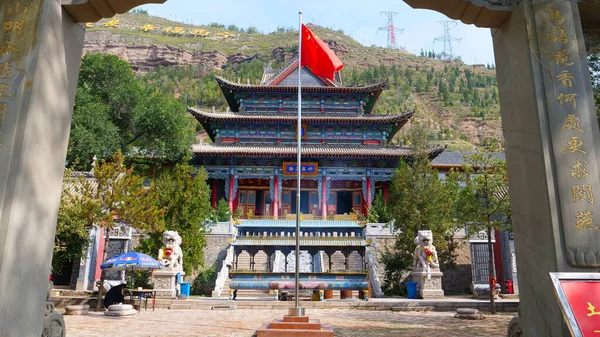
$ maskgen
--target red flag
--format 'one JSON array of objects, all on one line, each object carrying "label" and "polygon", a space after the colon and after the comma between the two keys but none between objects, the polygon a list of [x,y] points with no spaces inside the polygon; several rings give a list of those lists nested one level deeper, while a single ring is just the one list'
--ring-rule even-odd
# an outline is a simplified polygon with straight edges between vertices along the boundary
[{"label": "red flag", "polygon": [[301,41],[302,45],[301,66],[307,66],[315,75],[333,80],[334,80],[334,73],[342,69],[343,68],[343,64],[331,49],[309,29],[302,23],[302,36]]}]

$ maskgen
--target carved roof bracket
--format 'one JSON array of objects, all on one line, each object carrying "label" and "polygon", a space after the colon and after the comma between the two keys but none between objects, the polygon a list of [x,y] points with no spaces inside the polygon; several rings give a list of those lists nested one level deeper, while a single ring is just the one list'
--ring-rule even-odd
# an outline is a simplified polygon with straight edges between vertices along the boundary
[{"label": "carved roof bracket", "polygon": [[100,20],[103,18],[110,18],[117,14],[123,14],[138,6],[153,3],[162,4],[168,0],[61,0],[61,4],[76,22],[95,22]]}]

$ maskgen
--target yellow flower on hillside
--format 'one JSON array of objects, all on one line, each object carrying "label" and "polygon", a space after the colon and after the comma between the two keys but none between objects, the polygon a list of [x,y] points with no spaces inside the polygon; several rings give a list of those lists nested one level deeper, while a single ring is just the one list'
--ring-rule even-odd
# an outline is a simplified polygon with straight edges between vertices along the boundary
[{"label": "yellow flower on hillside", "polygon": [[144,26],[140,27],[141,30],[145,32],[147,32],[156,30],[156,26],[155,28],[152,24],[145,24]]},{"label": "yellow flower on hillside", "polygon": [[166,27],[161,30],[166,33],[168,33],[172,32],[173,28],[170,26]]},{"label": "yellow flower on hillside", "polygon": [[234,34],[230,32],[226,31],[224,32],[220,32],[216,33],[216,36],[220,38],[226,39],[231,37],[235,37],[235,34]]},{"label": "yellow flower on hillside", "polygon": [[113,28],[118,26],[119,24],[120,26],[120,20],[114,19],[113,19],[104,23],[104,27],[113,27]]},{"label": "yellow flower on hillside", "polygon": [[194,36],[205,37],[206,37],[211,33],[203,29],[195,29],[190,31],[190,34]]},{"label": "yellow flower on hillside", "polygon": [[87,28],[89,28],[93,27],[93,24],[91,22],[87,22],[86,25]]},{"label": "yellow flower on hillside", "polygon": [[172,31],[172,33],[179,34],[179,35],[183,35],[185,32],[184,28],[182,27],[175,27]]}]

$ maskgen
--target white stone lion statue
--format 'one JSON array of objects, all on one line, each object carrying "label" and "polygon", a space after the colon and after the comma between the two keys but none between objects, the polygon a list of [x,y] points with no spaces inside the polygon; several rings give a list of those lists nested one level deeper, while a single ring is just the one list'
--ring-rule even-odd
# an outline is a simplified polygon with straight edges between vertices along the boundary
[{"label": "white stone lion statue", "polygon": [[180,236],[177,231],[165,231],[163,234],[163,246],[159,249],[158,256],[158,260],[163,263],[164,267],[169,267],[175,269],[182,269],[182,263],[183,253],[181,247],[182,240]]},{"label": "white stone lion statue", "polygon": [[415,244],[417,244],[414,254],[414,268],[416,269],[420,268],[429,269],[439,268],[439,264],[437,252],[435,246],[431,243],[433,243],[432,232],[429,230],[421,230],[423,231],[418,231],[418,235],[415,239]]}]

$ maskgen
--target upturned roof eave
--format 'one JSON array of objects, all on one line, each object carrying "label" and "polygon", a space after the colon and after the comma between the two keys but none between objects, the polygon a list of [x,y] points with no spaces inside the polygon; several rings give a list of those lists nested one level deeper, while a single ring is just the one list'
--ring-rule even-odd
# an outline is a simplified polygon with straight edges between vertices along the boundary
[{"label": "upturned roof eave", "polygon": [[[306,115],[302,117],[304,122],[328,122],[367,123],[398,123],[393,133],[394,135],[414,114],[414,110],[398,114],[386,115],[369,115],[369,117],[362,116],[332,116]],[[275,115],[245,114],[243,115],[237,114],[212,113],[203,111],[193,107],[188,107],[188,111],[201,123],[205,123],[208,121],[220,120],[229,121],[246,121],[269,122],[278,122],[297,121],[297,115]]]},{"label": "upturned roof eave", "polygon": [[[410,158],[414,157],[411,149],[403,147],[392,147],[388,146],[380,148],[374,148],[369,146],[355,147],[343,147],[303,146],[301,155],[305,158],[329,158],[334,157],[341,158],[345,157],[350,158]],[[285,158],[297,156],[297,148],[292,146],[265,146],[257,147],[229,145],[221,145],[208,144],[204,145],[196,145],[191,148],[195,156],[220,156],[243,157],[253,156],[256,157],[270,157]],[[444,146],[428,149],[428,155],[430,159],[435,158],[447,148]]]},{"label": "upturned roof eave", "polygon": [[[298,86],[284,86],[256,85],[242,84],[234,83],[216,75],[216,80],[232,112],[239,112],[239,104],[235,98],[234,92],[245,92],[249,91],[268,92],[297,92]],[[309,93],[319,92],[328,93],[363,93],[371,96],[366,103],[365,114],[370,114],[374,106],[377,99],[383,90],[387,85],[387,79],[367,86],[353,87],[319,86],[310,86],[302,87],[302,93]]]}]

